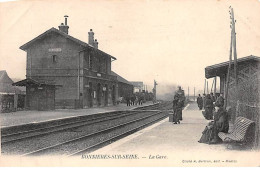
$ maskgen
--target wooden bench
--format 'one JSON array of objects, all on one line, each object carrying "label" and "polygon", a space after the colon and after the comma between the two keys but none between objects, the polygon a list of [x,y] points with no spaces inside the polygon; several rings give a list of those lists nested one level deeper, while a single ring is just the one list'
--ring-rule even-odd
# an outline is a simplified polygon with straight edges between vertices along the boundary
[{"label": "wooden bench", "polygon": [[234,142],[239,143],[243,145],[249,143],[253,141],[254,134],[252,134],[252,128],[254,128],[255,122],[246,118],[242,117],[237,117],[237,119],[235,121],[234,127],[232,131],[229,133],[227,133],[219,132],[218,135],[223,141],[224,142]]}]

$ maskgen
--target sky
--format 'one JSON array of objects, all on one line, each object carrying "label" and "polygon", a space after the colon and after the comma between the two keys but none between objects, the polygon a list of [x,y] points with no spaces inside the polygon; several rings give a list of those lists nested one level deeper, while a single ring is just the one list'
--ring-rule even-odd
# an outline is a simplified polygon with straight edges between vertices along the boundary
[{"label": "sky", "polygon": [[[114,0],[98,0],[94,1],[86,0],[75,0],[71,1],[61,0],[40,0],[36,1],[28,0],[22,0],[22,1],[0,2],[0,70],[6,70],[11,78],[17,78],[24,79],[26,72],[26,52],[19,49],[19,47],[52,27],[58,28],[58,25],[64,21],[64,15],[68,15],[69,35],[88,43],[88,30],[92,28],[99,43],[99,49],[117,58],[117,60],[112,62],[112,70],[130,81],[142,81],[147,85],[149,92],[152,88],[154,78],[158,83],[157,89],[158,93],[167,93],[172,90],[172,86],[181,85],[186,92],[188,87],[191,89],[196,88],[196,93],[204,89],[205,72],[204,71],[205,67],[222,62],[227,61],[229,57],[230,39],[230,26],[229,5],[233,7],[236,21],[237,43],[237,52],[238,58],[244,57],[250,55],[260,56],[260,0],[234,0],[230,1],[224,0],[202,0],[198,1],[186,0],[160,0],[156,1],[148,0],[124,0],[120,1]],[[211,87],[212,80],[209,80],[209,87]]]}]

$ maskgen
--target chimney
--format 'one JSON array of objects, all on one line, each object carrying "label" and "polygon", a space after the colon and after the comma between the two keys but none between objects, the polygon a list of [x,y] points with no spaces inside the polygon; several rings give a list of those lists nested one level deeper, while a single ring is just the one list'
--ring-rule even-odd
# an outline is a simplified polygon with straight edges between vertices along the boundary
[{"label": "chimney", "polygon": [[98,43],[97,39],[95,39],[94,44],[94,48],[98,49]]},{"label": "chimney", "polygon": [[89,37],[88,38],[88,44],[94,47],[94,33],[91,28],[90,31],[88,33]]},{"label": "chimney", "polygon": [[68,27],[67,22],[68,15],[67,17],[67,15],[63,16],[65,17],[65,26],[62,22],[60,26],[59,25],[59,30],[67,34],[68,34],[69,25]]}]

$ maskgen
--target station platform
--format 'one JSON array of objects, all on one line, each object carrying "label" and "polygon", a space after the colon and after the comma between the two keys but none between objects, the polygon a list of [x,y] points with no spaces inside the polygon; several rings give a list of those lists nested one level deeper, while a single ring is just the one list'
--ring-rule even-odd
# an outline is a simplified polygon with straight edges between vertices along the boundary
[{"label": "station platform", "polygon": [[137,105],[127,106],[126,104],[122,103],[115,106],[99,107],[95,108],[81,109],[62,109],[50,111],[21,111],[6,113],[2,113],[0,114],[0,118],[1,122],[0,123],[1,127],[6,127],[19,125],[31,123],[35,123],[53,120],[61,119],[78,116],[95,114],[97,113],[101,113],[115,111],[126,110],[130,110],[135,108],[154,104],[150,100],[142,105]]},{"label": "station platform", "polygon": [[[227,144],[223,143],[219,144],[212,144],[210,145],[198,142],[202,134],[202,132],[209,121],[205,120],[201,112],[198,108],[195,102],[186,105],[188,106],[183,111],[183,121],[179,124],[174,124],[167,118],[153,125],[115,142],[91,153],[91,155],[132,155],[136,155],[140,159],[134,160],[134,166],[208,166],[260,166],[259,155],[259,151],[237,150],[227,148]],[[117,163],[123,166],[125,165],[129,165],[129,160],[120,160],[118,163],[117,160],[113,160],[113,164]],[[104,160],[103,164],[109,166],[111,163]]]}]

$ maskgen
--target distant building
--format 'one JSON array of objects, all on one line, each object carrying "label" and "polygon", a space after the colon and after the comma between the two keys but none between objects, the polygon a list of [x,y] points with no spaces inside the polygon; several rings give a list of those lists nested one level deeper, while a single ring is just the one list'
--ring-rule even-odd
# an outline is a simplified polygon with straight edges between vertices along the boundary
[{"label": "distant building", "polygon": [[229,87],[226,90],[227,80],[227,75],[228,71],[229,61],[209,66],[205,68],[205,76],[208,80],[208,78],[212,78],[217,76],[220,77],[220,93],[228,94],[227,99],[227,106],[231,108],[231,119],[233,123],[235,121],[236,117],[241,116],[245,117],[251,120],[255,121],[256,125],[255,132],[255,141],[254,143],[256,147],[260,147],[260,115],[259,117],[260,111],[259,105],[260,99],[260,57],[252,56],[253,55],[237,59],[237,76],[238,80],[237,87],[237,91],[236,93],[235,86],[234,65],[234,61],[232,61],[230,75]]},{"label": "distant building", "polygon": [[133,83],[134,88],[134,92],[142,92],[143,89],[144,91],[144,83],[140,81],[131,81],[132,85]]},{"label": "distant building", "polygon": [[24,89],[22,89],[12,86],[13,82],[11,78],[10,78],[5,70],[1,70],[0,73],[0,112],[6,112],[15,111],[19,109],[23,109],[24,107],[25,97],[25,93]]},{"label": "distant building", "polygon": [[[116,59],[116,58],[98,49],[98,43],[96,39],[94,41],[94,33],[91,28],[88,34],[88,44],[69,35],[69,27],[67,24],[67,16],[65,16],[65,24],[62,23],[59,27],[59,30],[55,28],[50,29],[20,47],[23,50],[27,52],[26,79],[15,83],[16,86],[26,86],[27,97],[26,106],[28,109],[39,110],[52,110],[56,108],[84,108],[106,106],[115,104],[117,99],[116,93],[120,87],[121,82],[117,85],[118,80],[115,73],[111,73],[111,62]],[[118,93],[122,93],[120,89]]]}]

